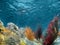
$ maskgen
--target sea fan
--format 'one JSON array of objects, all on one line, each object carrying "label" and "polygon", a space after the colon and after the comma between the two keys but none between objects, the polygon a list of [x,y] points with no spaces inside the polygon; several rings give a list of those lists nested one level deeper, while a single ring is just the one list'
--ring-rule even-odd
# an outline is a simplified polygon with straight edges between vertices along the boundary
[{"label": "sea fan", "polygon": [[47,29],[48,34],[44,41],[43,45],[52,45],[52,44],[56,38],[58,33],[58,18],[57,17],[52,20],[54,21],[51,21],[48,27],[48,31]]}]

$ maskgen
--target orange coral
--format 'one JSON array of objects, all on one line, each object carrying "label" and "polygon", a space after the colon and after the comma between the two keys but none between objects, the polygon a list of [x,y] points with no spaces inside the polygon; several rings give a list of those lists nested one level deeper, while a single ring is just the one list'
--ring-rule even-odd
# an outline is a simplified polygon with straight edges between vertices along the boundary
[{"label": "orange coral", "polygon": [[30,40],[34,40],[35,38],[34,34],[30,28],[28,26],[25,31],[25,36]]},{"label": "orange coral", "polygon": [[60,32],[58,32],[58,36],[60,36]]}]

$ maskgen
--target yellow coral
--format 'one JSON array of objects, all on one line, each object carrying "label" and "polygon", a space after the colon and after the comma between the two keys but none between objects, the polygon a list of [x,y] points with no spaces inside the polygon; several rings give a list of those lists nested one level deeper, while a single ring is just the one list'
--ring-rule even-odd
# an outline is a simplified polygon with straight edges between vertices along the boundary
[{"label": "yellow coral", "polygon": [[4,39],[5,40],[4,38],[6,37],[4,35],[0,33],[0,45],[5,45]]},{"label": "yellow coral", "polygon": [[[10,31],[10,30],[5,28],[0,21],[0,45],[6,45],[5,39],[6,40],[11,36],[17,37],[15,33]],[[17,39],[17,38],[16,37],[16,39]]]},{"label": "yellow coral", "polygon": [[30,40],[34,40],[35,38],[34,34],[30,28],[28,26],[25,31],[25,36]]},{"label": "yellow coral", "polygon": [[7,33],[11,32],[10,31],[4,27],[4,26],[0,21],[0,31]]},{"label": "yellow coral", "polygon": [[20,45],[26,45],[26,42],[25,41],[21,39],[20,41]]}]

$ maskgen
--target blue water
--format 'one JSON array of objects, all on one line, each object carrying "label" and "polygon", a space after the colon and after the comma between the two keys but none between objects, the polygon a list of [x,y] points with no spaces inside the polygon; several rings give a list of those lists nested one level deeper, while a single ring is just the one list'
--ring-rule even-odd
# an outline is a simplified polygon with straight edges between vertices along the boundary
[{"label": "blue water", "polygon": [[30,26],[34,31],[35,29],[36,28],[38,24],[42,26],[43,30],[46,29],[49,23],[53,18],[55,16],[60,13],[60,0],[0,0],[0,20],[2,20],[4,22],[5,26],[6,26],[8,22],[12,22],[19,26],[20,27]]}]

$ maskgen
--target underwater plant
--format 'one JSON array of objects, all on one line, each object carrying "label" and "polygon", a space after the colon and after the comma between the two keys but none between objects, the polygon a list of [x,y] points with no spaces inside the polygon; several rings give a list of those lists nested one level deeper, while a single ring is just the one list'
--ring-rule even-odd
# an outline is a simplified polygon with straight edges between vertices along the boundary
[{"label": "underwater plant", "polygon": [[35,33],[35,37],[37,40],[41,38],[42,32],[42,30],[40,26],[39,26]]},{"label": "underwater plant", "polygon": [[58,33],[58,18],[56,17],[52,20],[54,21],[51,21],[48,27],[48,31],[47,29],[48,34],[45,39],[43,43],[43,45],[51,45],[57,37]]}]

